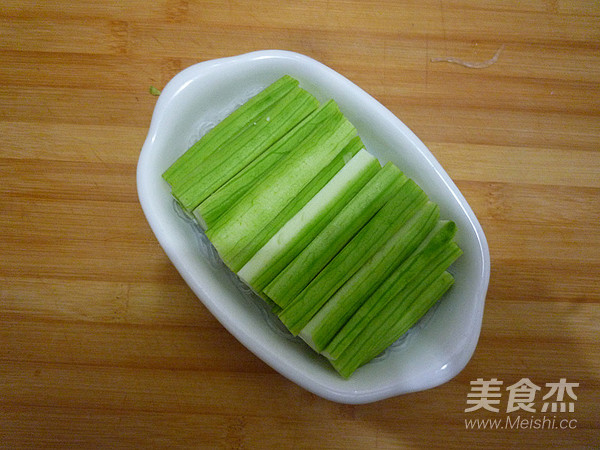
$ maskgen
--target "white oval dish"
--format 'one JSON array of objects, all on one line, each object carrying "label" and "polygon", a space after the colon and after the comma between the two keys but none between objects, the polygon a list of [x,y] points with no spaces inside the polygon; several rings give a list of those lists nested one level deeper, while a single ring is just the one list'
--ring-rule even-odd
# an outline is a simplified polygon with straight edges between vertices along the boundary
[{"label": "white oval dish", "polygon": [[[448,381],[463,369],[473,354],[479,337],[490,270],[489,252],[485,236],[477,219],[461,193],[424,144],[393,114],[368,94],[340,74],[308,57],[294,52],[271,50],[203,62],[183,70],[167,84],[157,101],[147,138],[141,152],[137,169],[137,185],[140,202],[149,223],[163,249],[189,286],[217,319],[246,347],[284,376],[313,393],[336,402],[354,404],[367,403],[402,394],[432,388]],[[440,205],[440,217],[455,220],[458,227],[456,241],[465,252],[451,268],[456,281],[454,286],[402,343],[387,351],[385,355],[360,368],[346,381],[326,361],[297,339],[290,339],[265,315],[265,310],[243,293],[229,271],[202,249],[198,229],[176,212],[168,184],[160,176],[199,136],[200,128],[221,119],[249,97],[284,74],[297,78],[302,86],[322,101],[333,98],[357,129],[367,149],[384,163],[390,160],[421,186],[431,199]]]}]

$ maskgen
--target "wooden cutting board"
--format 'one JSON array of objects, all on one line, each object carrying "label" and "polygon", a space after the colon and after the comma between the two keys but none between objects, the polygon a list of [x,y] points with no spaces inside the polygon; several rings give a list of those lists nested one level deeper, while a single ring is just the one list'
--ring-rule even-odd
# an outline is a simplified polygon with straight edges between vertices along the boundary
[{"label": "wooden cutting board", "polygon": [[[0,9],[0,213],[0,446],[7,448],[199,447],[204,448],[499,448],[600,447],[600,285],[600,3],[591,1],[374,1],[196,2],[181,0],[138,1],[44,2],[3,0]],[[152,234],[137,200],[135,170],[156,100],[149,92],[150,85],[161,89],[179,70],[204,60],[273,48],[297,51],[327,64],[370,93],[399,117],[425,142],[465,195],[482,224],[490,246],[492,270],[479,345],[470,363],[454,380],[434,389],[360,406],[341,405],[316,397],[279,375],[236,341],[208,312],[181,279]],[[485,384],[498,387],[499,403],[466,412]],[[435,59],[458,58],[464,62],[491,63],[483,69]],[[516,403],[529,409],[510,410]]]}]

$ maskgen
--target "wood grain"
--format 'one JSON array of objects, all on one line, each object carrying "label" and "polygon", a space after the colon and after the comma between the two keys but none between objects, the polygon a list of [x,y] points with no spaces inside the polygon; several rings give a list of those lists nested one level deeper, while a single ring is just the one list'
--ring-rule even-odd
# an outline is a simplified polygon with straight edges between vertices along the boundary
[{"label": "wood grain", "polygon": [[[0,10],[0,179],[0,447],[9,448],[199,447],[204,448],[549,448],[591,448],[600,446],[600,150],[600,5],[594,1],[528,0],[521,2],[460,0],[390,1],[155,1],[39,2],[31,0],[2,0]],[[137,202],[135,168],[156,100],[147,90],[151,85],[161,88],[179,71],[199,61],[270,48],[298,51],[323,62],[368,91],[399,117],[426,143],[460,188],[482,223],[490,245],[492,272],[480,340],[472,360],[454,380],[434,389],[361,406],[338,405],[312,395],[280,376],[229,335],[186,286],[157,243]],[[466,430],[465,419],[515,417],[517,413],[464,412],[471,380],[502,379],[505,387],[527,377],[540,386],[563,379],[579,383],[574,413],[558,417],[578,420],[574,429]],[[431,60],[449,56],[483,62],[505,45],[496,63],[483,70]],[[522,416],[542,418],[540,411]]]}]

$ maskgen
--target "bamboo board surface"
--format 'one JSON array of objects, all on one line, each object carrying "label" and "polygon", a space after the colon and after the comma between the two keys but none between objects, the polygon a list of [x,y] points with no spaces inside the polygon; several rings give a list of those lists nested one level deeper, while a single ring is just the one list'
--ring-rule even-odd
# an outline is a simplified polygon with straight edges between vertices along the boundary
[{"label": "bamboo board surface", "polygon": [[[529,448],[600,447],[600,3],[592,1],[542,0],[480,2],[473,0],[378,1],[190,2],[184,0],[65,2],[0,0],[0,179],[0,446],[7,448],[191,447],[210,448]],[[285,379],[243,347],[205,309],[172,266],[151,232],[136,198],[135,169],[156,100],[147,90],[152,85],[160,89],[180,70],[203,60],[274,48],[301,52],[335,69],[378,99],[421,138],[455,181],[480,220],[489,242],[492,269],[480,341],[471,361],[456,378],[437,388],[365,405],[341,405],[316,397]],[[503,381],[501,411],[465,411],[472,382],[478,379]],[[541,413],[542,395],[562,378],[578,384],[573,413]],[[526,377],[539,387],[536,412],[506,412],[507,388]],[[467,429],[467,419],[513,419],[519,415],[533,422],[518,429]],[[502,45],[497,61],[485,69],[472,69],[431,58],[452,57],[478,62],[489,60]],[[567,429],[534,428],[545,417]]]}]

